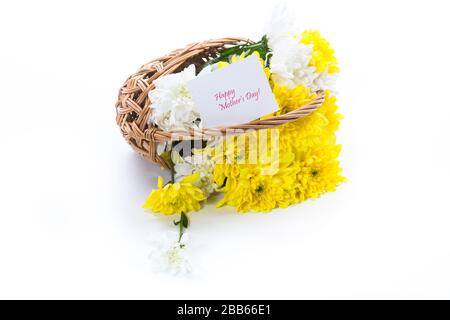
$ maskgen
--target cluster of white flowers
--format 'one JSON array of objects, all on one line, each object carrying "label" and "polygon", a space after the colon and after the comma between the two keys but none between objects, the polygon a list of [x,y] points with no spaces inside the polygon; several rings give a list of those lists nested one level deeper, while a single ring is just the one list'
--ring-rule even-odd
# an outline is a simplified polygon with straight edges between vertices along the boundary
[{"label": "cluster of white flowers", "polygon": [[[202,126],[201,118],[194,101],[190,93],[187,85],[188,81],[213,71],[211,66],[205,67],[197,76],[195,65],[188,65],[182,72],[170,74],[160,77],[154,81],[155,88],[148,93],[151,103],[152,110],[148,119],[148,123],[157,126],[165,131],[176,130],[200,129]],[[170,150],[172,145],[171,142],[166,142],[157,144],[157,153],[160,155],[165,152]]]},{"label": "cluster of white flowers", "polygon": [[[209,66],[205,68],[196,76],[196,70],[194,65],[190,65],[181,72],[167,75],[159,78],[154,81],[155,89],[149,92],[149,97],[152,103],[152,111],[148,121],[153,124],[166,131],[175,130],[185,130],[191,128],[201,128],[201,119],[191,95],[187,86],[188,81],[215,70],[214,66]],[[175,179],[179,180],[186,176],[199,172],[201,177],[196,183],[198,187],[202,189],[207,196],[214,192],[215,186],[212,173],[214,165],[212,161],[200,155],[189,156],[182,158],[176,150],[171,152],[172,160],[175,165],[174,169],[176,173]],[[160,154],[171,149],[172,143],[159,143],[156,151]]]},{"label": "cluster of white flowers", "polygon": [[212,160],[208,156],[199,154],[195,154],[191,156],[181,157],[177,151],[173,151],[171,156],[174,164],[175,176],[176,181],[186,176],[190,175],[194,173],[200,173],[200,178],[195,183],[205,194],[207,197],[215,191],[216,186],[214,182],[213,175],[214,164]]},{"label": "cluster of white flowers", "polygon": [[[154,81],[155,88],[148,93],[151,103],[152,111],[148,120],[151,124],[156,125],[164,131],[177,130],[185,130],[191,128],[200,128],[201,124],[200,115],[197,110],[194,102],[187,86],[187,82],[196,78],[196,69],[194,65],[190,65],[181,72],[170,74],[160,77]],[[205,68],[198,76],[210,72],[210,68]]]},{"label": "cluster of white flowers", "polygon": [[275,8],[271,19],[266,26],[266,33],[271,54],[270,67],[272,74],[272,80],[281,86],[292,88],[302,84],[314,91],[327,89],[333,92],[333,87],[336,79],[336,75],[325,72],[318,72],[310,64],[312,53],[312,45],[307,45],[300,43],[300,39],[296,32],[293,14],[284,6],[279,6]]},{"label": "cluster of white flowers", "polygon": [[189,250],[188,246],[186,244],[188,241],[188,235],[183,233],[182,241],[178,241],[178,234],[175,232],[167,232],[166,234],[162,234],[157,240],[152,241],[152,249],[149,257],[152,262],[153,266],[155,272],[167,272],[176,275],[185,275],[192,272],[192,267],[190,259]]}]

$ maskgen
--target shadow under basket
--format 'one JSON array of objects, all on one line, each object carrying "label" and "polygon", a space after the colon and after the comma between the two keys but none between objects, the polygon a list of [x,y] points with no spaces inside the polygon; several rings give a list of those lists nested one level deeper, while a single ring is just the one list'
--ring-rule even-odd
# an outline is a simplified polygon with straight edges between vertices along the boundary
[{"label": "shadow under basket", "polygon": [[148,119],[151,112],[151,103],[147,93],[154,89],[153,81],[161,76],[181,71],[193,63],[198,71],[208,60],[216,57],[221,50],[231,45],[244,42],[253,43],[250,39],[238,38],[223,38],[190,44],[185,49],[177,49],[162,57],[155,59],[144,65],[128,78],[120,89],[116,106],[117,115],[116,120],[124,137],[134,150],[145,158],[167,169],[171,165],[156,153],[156,145],[161,142],[198,139],[199,135],[205,138],[233,133],[234,129],[238,134],[247,129],[255,130],[273,128],[299,119],[306,116],[320,107],[324,100],[324,93],[320,91],[316,92],[317,96],[313,101],[297,109],[285,114],[269,118],[236,125],[197,130],[167,132],[148,124]]}]

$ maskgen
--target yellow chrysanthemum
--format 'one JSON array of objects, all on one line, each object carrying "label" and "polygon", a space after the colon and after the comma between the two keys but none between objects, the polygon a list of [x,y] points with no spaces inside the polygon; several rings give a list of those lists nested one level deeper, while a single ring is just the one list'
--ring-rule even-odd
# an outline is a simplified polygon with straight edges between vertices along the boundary
[{"label": "yellow chrysanthemum", "polygon": [[[334,133],[338,128],[342,115],[337,112],[336,98],[326,91],[325,94],[325,101],[316,111],[309,115],[294,122],[286,124],[280,127],[280,150],[289,150],[295,153],[304,152],[310,148],[329,143],[334,143]],[[313,99],[315,95],[310,93],[308,89],[302,85],[292,90],[274,87],[274,92],[280,107],[280,114],[299,107],[307,103]],[[290,103],[299,99],[303,103],[299,106],[297,102]],[[295,107],[290,107],[291,103]]]},{"label": "yellow chrysanthemum", "polygon": [[322,38],[319,32],[314,30],[306,30],[301,34],[301,38],[300,42],[306,45],[311,45],[313,46],[311,59],[310,66],[314,66],[318,72],[322,72],[335,73],[339,72],[338,63],[337,59],[334,55],[334,50],[325,38]]},{"label": "yellow chrysanthemum", "polygon": [[326,129],[330,135],[335,133],[339,127],[340,121],[344,118],[341,114],[336,111],[338,111],[338,107],[336,103],[336,96],[332,95],[327,91],[325,91],[325,99],[321,107],[317,111],[321,113],[327,118],[328,122]]},{"label": "yellow chrysanthemum", "polygon": [[296,188],[297,188],[296,199],[300,202],[310,198],[318,198],[322,193],[335,191],[337,185],[346,180],[340,173],[342,170],[339,166],[339,161],[337,160],[341,147],[340,145],[328,145],[309,151],[303,155],[301,160],[296,162],[298,168]]},{"label": "yellow chrysanthemum", "polygon": [[292,89],[284,87],[274,84],[273,92],[280,109],[277,114],[283,114],[292,111],[301,107],[315,99],[317,95],[313,93],[312,94],[310,89],[303,85],[300,85]]},{"label": "yellow chrysanthemum", "polygon": [[[239,176],[241,168],[247,165],[258,165],[265,174],[272,172],[271,169],[273,167],[277,168],[279,160],[279,154],[278,141],[279,133],[277,129],[271,129],[269,130],[262,130],[252,131],[236,136],[227,137],[222,143],[212,148],[206,148],[208,154],[212,156],[213,161],[216,165],[213,171],[214,180],[219,190],[223,192],[233,187],[230,183],[235,182]],[[276,144],[275,148],[272,148],[272,142],[274,138]]]},{"label": "yellow chrysanthemum", "polygon": [[[250,211],[263,212],[267,212],[277,207],[286,207],[295,202],[296,198],[295,179],[296,181],[296,168],[291,165],[293,160],[293,154],[282,153],[279,163],[275,163],[265,166],[254,164],[222,164],[215,167],[215,177],[227,177],[217,182],[222,184],[220,191],[224,192],[224,198],[216,205],[219,207],[225,205],[234,206],[238,212],[246,212]],[[272,171],[271,175],[266,171]]]},{"label": "yellow chrysanthemum", "polygon": [[198,211],[201,207],[200,202],[207,198],[201,189],[193,185],[200,177],[199,173],[198,173],[185,177],[181,181],[173,183],[169,183],[164,186],[163,178],[160,176],[158,179],[158,189],[153,190],[145,202],[143,208],[152,210],[153,212],[168,215],[191,212],[190,211]]}]

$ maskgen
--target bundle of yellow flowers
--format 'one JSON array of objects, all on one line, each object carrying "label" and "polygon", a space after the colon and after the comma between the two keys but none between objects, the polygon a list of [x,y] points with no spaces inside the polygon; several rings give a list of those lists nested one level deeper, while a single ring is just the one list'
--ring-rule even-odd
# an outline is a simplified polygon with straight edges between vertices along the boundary
[{"label": "bundle of yellow flowers", "polygon": [[[179,228],[179,237],[176,246],[170,246],[171,250],[181,250],[185,247],[181,241],[184,229],[189,225],[188,213],[201,209],[204,202],[213,194],[222,194],[215,206],[232,206],[239,212],[269,212],[276,208],[283,208],[318,197],[327,192],[334,191],[339,184],[344,181],[338,159],[341,147],[336,141],[336,133],[342,116],[338,113],[334,85],[339,69],[333,49],[318,31],[308,30],[299,33],[294,29],[291,16],[284,10],[279,10],[273,17],[263,38],[255,44],[237,45],[221,52],[202,66],[201,72],[222,69],[253,55],[258,57],[271,88],[279,109],[263,118],[282,115],[302,107],[315,99],[319,91],[325,93],[324,103],[308,116],[275,128],[248,132],[205,141],[188,151],[180,149],[181,143],[161,143],[158,147],[159,154],[172,164],[172,179],[165,184],[160,176],[158,183],[158,188],[152,191],[143,207],[164,215],[180,214],[180,219],[174,222]],[[149,96],[152,103],[152,111],[148,120],[152,125],[167,130],[189,130],[201,128],[202,120],[185,82],[197,76],[194,65],[178,73],[159,78]]]}]

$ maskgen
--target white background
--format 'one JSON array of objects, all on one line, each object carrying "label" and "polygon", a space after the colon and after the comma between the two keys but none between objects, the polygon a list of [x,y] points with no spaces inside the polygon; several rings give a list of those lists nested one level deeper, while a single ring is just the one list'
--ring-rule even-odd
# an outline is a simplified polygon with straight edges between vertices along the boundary
[{"label": "white background", "polygon": [[136,156],[123,139],[115,123],[114,105],[118,90],[126,77],[147,61],[190,42],[225,36],[240,36],[258,39],[275,2],[263,1],[146,1],[3,1],[0,5],[0,142],[0,298],[181,298],[450,298],[450,240],[449,167],[450,107],[448,97],[450,47],[448,43],[448,1],[291,1],[301,28],[318,28],[332,43],[340,60],[339,106],[345,117],[338,135],[339,142],[343,144],[342,163],[348,182],[320,199],[267,214],[236,215],[232,209],[213,210],[210,206],[192,216],[191,237],[196,245],[193,257],[198,272],[192,278],[177,278],[152,272],[147,256],[150,249],[148,240],[171,227],[170,220],[149,215],[140,208],[160,173],[159,168]]}]

